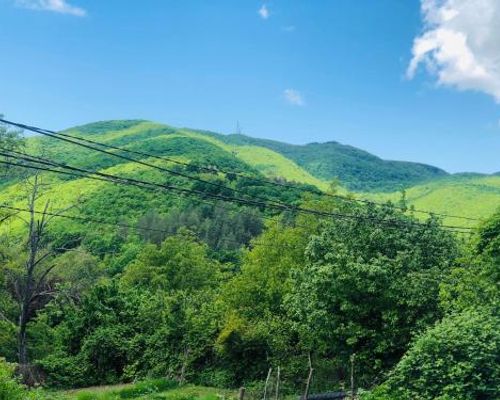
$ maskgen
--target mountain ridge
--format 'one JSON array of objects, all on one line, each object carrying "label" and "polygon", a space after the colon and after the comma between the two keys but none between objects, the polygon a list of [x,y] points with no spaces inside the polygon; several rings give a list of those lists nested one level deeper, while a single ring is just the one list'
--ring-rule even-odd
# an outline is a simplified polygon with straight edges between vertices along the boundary
[{"label": "mountain ridge", "polygon": [[491,174],[468,171],[452,173],[433,165],[420,162],[384,159],[365,150],[333,140],[322,142],[315,141],[304,144],[292,144],[272,139],[254,137],[246,134],[236,133],[225,134],[207,130],[186,127],[178,128],[166,124],[139,119],[129,120],[106,120],[94,122],[69,128],[63,131],[77,131],[84,134],[97,134],[110,131],[110,124],[114,130],[125,130],[141,124],[154,124],[162,134],[172,134],[176,132],[184,132],[195,133],[218,140],[229,146],[257,146],[266,148],[282,155],[295,163],[315,178],[321,181],[339,180],[348,190],[362,192],[392,192],[396,190],[402,190],[441,178],[469,176],[486,177],[500,175],[500,171]]},{"label": "mountain ridge", "polygon": [[[241,171],[252,176],[293,183],[300,185],[312,185],[324,191],[329,190],[332,179],[322,179],[315,176],[293,159],[268,147],[262,146],[269,139],[256,139],[246,136],[224,135],[208,131],[179,128],[143,120],[116,120],[97,122],[71,128],[64,131],[75,136],[89,136],[92,140],[131,150],[168,158],[181,160],[186,163],[204,166],[213,166],[217,169],[228,171]],[[421,180],[415,184],[407,181],[406,185],[385,183],[375,190],[365,186],[355,190],[343,180],[337,181],[335,190],[340,194],[352,193],[357,198],[380,201],[400,201],[402,189],[406,191],[408,203],[419,209],[446,214],[465,215],[476,218],[484,218],[492,214],[500,204],[500,176],[474,173],[450,174],[441,174]],[[109,168],[121,173],[143,174],[118,158],[101,154],[39,136],[31,136],[28,140],[28,152],[34,154],[49,143],[51,157],[57,161],[83,168],[106,172]],[[362,179],[376,179],[378,172],[376,168],[378,164],[374,164],[375,171],[368,170],[366,165],[357,166],[358,172],[369,171]],[[0,199],[9,194],[9,182],[4,182],[0,191]],[[256,195],[268,190],[265,185],[252,189]],[[378,158],[364,151],[365,156],[370,160]],[[455,223],[458,221],[445,219],[446,223]],[[358,156],[357,149],[353,148],[354,154]],[[123,215],[129,211],[122,209]],[[87,185],[84,180],[82,188]],[[189,172],[196,174],[195,170]],[[466,222],[471,226],[475,224]]]},{"label": "mountain ridge", "polygon": [[[241,134],[224,134],[198,129],[182,128],[220,140],[226,144],[239,146],[250,145],[264,147],[279,153],[295,162],[316,178],[327,181],[336,179],[340,180],[347,189],[357,191],[393,191],[396,184],[398,189],[403,189],[435,178],[451,175],[443,169],[428,164],[403,161],[385,160],[364,150],[334,141],[330,141],[322,143],[314,142],[303,145],[291,144],[270,139],[263,139]],[[323,150],[318,155],[318,148]]]}]

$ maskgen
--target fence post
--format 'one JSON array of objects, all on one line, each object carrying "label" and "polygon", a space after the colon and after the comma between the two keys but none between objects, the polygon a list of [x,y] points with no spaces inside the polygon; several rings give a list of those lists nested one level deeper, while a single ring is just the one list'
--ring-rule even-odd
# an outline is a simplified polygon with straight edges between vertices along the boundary
[{"label": "fence post", "polygon": [[277,374],[276,389],[275,400],[279,400],[280,381],[280,367],[278,366],[277,370]]},{"label": "fence post", "polygon": [[269,368],[267,376],[265,383],[264,393],[263,398],[263,400],[267,400],[267,393],[268,385],[272,371],[272,368]]},{"label": "fence post", "polygon": [[312,379],[313,373],[313,371],[311,357],[310,351],[308,355],[309,368],[309,372],[308,377],[306,382],[306,386],[304,396],[304,400],[308,400],[309,391],[310,389],[310,384]]},{"label": "fence post", "polygon": [[245,391],[245,387],[240,387],[238,396],[238,400],[244,400]]},{"label": "fence post", "polygon": [[353,353],[350,358],[351,363],[350,374],[351,395],[351,399],[354,400],[355,398],[355,393],[354,374],[354,367],[355,357],[355,353]]}]

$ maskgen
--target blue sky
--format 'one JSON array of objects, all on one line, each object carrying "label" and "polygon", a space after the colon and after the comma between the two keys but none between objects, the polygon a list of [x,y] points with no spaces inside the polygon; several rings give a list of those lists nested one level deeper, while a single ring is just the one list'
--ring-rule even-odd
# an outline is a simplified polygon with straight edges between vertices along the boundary
[{"label": "blue sky", "polygon": [[[295,143],[337,141],[365,149],[383,158],[424,162],[455,172],[462,171],[493,172],[500,170],[500,96],[495,75],[477,68],[490,63],[483,48],[466,47],[459,55],[446,50],[458,48],[453,38],[470,37],[474,32],[452,37],[448,43],[439,32],[461,32],[474,24],[462,22],[467,10],[460,10],[460,19],[447,17],[436,23],[434,14],[423,14],[419,0],[316,0],[275,0],[266,2],[249,0],[151,0],[145,1],[101,0],[0,0],[0,110],[7,118],[51,129],[60,129],[97,120],[139,118],[226,133],[234,132],[238,120],[245,134]],[[419,39],[436,44],[432,51],[417,47]],[[418,67],[415,71],[407,71],[412,59]],[[470,59],[468,51],[476,64],[463,64]],[[495,0],[478,0],[486,4]],[[441,30],[433,36],[435,26]],[[421,0],[430,4],[436,0]]]}]

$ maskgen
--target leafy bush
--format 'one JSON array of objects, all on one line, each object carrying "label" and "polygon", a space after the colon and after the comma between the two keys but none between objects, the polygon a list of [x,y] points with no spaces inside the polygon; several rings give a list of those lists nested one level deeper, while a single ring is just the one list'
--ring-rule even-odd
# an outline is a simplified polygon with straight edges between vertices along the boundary
[{"label": "leafy bush", "polygon": [[8,363],[2,358],[0,358],[0,400],[24,400],[26,397],[25,389],[14,377],[14,366]]},{"label": "leafy bush", "polygon": [[487,312],[481,311],[466,311],[460,314],[448,316],[420,337],[396,367],[387,382],[387,390],[389,394],[400,400],[426,399],[453,400],[451,399],[471,400],[476,399],[491,400],[500,398],[500,318]]}]

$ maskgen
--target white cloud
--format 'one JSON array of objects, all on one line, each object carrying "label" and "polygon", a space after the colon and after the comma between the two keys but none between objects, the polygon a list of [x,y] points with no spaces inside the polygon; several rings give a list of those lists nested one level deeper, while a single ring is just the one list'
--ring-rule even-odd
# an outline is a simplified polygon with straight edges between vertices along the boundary
[{"label": "white cloud", "polygon": [[270,11],[269,10],[265,4],[263,4],[258,11],[258,13],[262,19],[268,19],[270,15]]},{"label": "white cloud", "polygon": [[285,100],[290,104],[298,106],[304,106],[305,104],[303,97],[299,91],[292,89],[285,89],[283,93]]},{"label": "white cloud", "polygon": [[287,32],[291,33],[289,32],[294,32],[296,29],[297,28],[293,25],[286,25],[288,26],[283,26],[282,29],[283,31]]},{"label": "white cloud", "polygon": [[59,13],[72,15],[82,17],[87,15],[86,10],[82,8],[68,4],[66,0],[16,0],[16,5],[26,8],[36,10],[50,11]]},{"label": "white cloud", "polygon": [[413,78],[419,66],[424,65],[429,73],[436,76],[439,84],[454,87],[460,90],[474,90],[483,92],[494,97],[496,101],[500,103],[500,1],[496,0],[421,0],[421,8],[424,21],[424,32],[414,40],[412,52],[413,57],[407,69],[407,77]]}]

